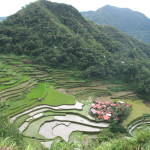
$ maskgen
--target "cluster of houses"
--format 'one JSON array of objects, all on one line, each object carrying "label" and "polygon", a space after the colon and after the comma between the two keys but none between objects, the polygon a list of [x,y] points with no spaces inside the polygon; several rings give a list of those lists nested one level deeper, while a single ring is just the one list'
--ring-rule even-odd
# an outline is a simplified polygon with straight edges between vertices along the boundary
[{"label": "cluster of houses", "polygon": [[123,111],[131,107],[130,106],[129,104],[125,104],[125,103],[121,101],[117,102],[108,102],[110,101],[105,102],[95,101],[94,104],[92,104],[90,109],[89,112],[90,115],[100,120],[103,120],[108,121],[112,119],[115,120],[119,120],[119,119],[118,115],[117,115],[119,111]]}]

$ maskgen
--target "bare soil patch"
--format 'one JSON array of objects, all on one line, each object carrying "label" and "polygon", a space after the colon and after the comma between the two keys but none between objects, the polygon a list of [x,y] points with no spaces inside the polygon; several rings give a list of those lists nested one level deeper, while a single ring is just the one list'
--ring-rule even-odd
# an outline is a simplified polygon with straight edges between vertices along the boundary
[{"label": "bare soil patch", "polygon": [[113,84],[115,85],[111,84],[106,84],[104,85],[93,86],[85,87],[79,87],[67,89],[67,92],[76,91],[78,91],[88,89],[97,89],[104,90],[108,87],[115,86],[120,86],[118,85],[117,85]]},{"label": "bare soil patch", "polygon": [[95,98],[95,100],[104,102],[108,101],[112,102],[113,100],[112,101],[111,96],[108,96],[104,97],[99,97]]},{"label": "bare soil patch", "polygon": [[150,102],[146,101],[143,101],[143,102],[146,106],[150,108]]},{"label": "bare soil patch", "polygon": [[133,94],[133,92],[131,91],[122,91],[114,93],[111,97],[116,97],[123,96],[131,94]]},{"label": "bare soil patch", "polygon": [[[131,91],[121,91],[119,92],[114,93],[110,96],[102,97],[96,97],[95,100],[104,102],[109,101],[111,102],[115,100],[111,99],[111,97],[117,97],[124,96],[132,94],[135,94]],[[149,103],[149,105],[150,105],[150,104]]]}]

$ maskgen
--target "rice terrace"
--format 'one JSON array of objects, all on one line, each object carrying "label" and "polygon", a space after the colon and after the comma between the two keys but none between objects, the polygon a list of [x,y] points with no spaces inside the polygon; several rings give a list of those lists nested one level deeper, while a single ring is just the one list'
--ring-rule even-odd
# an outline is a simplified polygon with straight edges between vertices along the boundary
[{"label": "rice terrace", "polygon": [[[77,72],[74,71],[60,70],[40,65],[32,64],[28,58],[24,56],[21,57],[8,55],[0,55],[0,101],[5,103],[1,105],[1,113],[5,114],[9,118],[10,122],[16,126],[25,139],[31,142],[38,141],[46,147],[51,147],[54,142],[62,140],[69,142],[76,134],[74,133],[82,132],[88,134],[99,134],[103,129],[108,128],[111,122],[110,111],[106,110],[105,118],[109,113],[109,119],[105,119],[101,117],[91,115],[91,111],[97,115],[99,110],[99,115],[105,111],[102,107],[115,106],[120,107],[121,103],[127,107],[132,107],[132,110],[130,114],[123,122],[124,127],[128,129],[132,135],[132,133],[140,124],[144,117],[144,122],[148,124],[150,123],[150,119],[149,115],[150,109],[149,105],[140,100],[136,94],[131,91],[123,90],[126,85],[122,84],[107,84],[100,81],[95,81],[81,80],[76,78]],[[118,119],[116,115],[114,119]]]},{"label": "rice terrace", "polygon": [[[16,2],[13,0],[6,3],[4,10],[12,14],[0,16],[0,150],[150,150],[150,56],[150,20],[142,13],[125,8],[121,8],[107,5],[95,11],[80,12],[71,1],[62,2],[57,0],[32,0]],[[13,4],[19,8],[13,14],[7,6],[13,7]],[[86,2],[73,2],[81,6],[86,7],[90,1]],[[93,3],[98,8],[95,1],[91,1],[90,10]],[[1,1],[1,7],[3,8],[4,1]],[[123,29],[118,27],[122,24]],[[141,2],[141,6],[146,3]],[[128,34],[134,32],[136,34]],[[18,7],[18,4],[23,5]],[[98,19],[101,19],[101,24]]]}]

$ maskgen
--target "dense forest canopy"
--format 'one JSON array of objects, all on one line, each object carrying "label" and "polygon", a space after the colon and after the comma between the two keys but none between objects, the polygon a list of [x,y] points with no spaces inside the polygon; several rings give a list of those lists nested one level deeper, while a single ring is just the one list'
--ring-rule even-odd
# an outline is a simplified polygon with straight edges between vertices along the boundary
[{"label": "dense forest canopy", "polygon": [[115,79],[113,78],[121,79],[127,82],[132,83],[136,91],[147,98],[150,94],[150,60],[149,62],[150,54],[150,46],[140,42],[135,39],[128,36],[112,27],[106,26],[99,26],[89,21],[85,20],[77,10],[71,6],[64,4],[53,3],[45,0],[40,0],[26,6],[21,10],[0,23],[0,53],[9,53],[21,55],[24,54],[30,56],[34,63],[45,64],[55,67],[82,70],[83,72],[83,76],[87,78],[108,79]]},{"label": "dense forest canopy", "polygon": [[137,39],[146,43],[150,43],[150,32],[149,34],[150,26],[150,19],[148,18],[143,14],[139,12],[133,11],[127,8],[120,8],[108,5],[107,5],[103,7],[98,9],[99,10],[93,11],[81,12],[82,15],[86,18],[91,20],[96,23],[100,25],[109,25],[117,28],[131,36],[137,38]]}]

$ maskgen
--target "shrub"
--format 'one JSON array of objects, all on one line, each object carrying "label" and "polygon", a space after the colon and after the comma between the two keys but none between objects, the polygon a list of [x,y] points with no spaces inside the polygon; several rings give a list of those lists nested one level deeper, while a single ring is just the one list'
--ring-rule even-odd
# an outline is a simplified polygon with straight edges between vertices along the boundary
[{"label": "shrub", "polygon": [[8,138],[8,136],[11,140],[12,141],[19,147],[22,148],[26,145],[25,144],[23,140],[23,136],[20,134],[18,130],[14,125],[10,124],[8,119],[4,116],[0,115],[0,137],[4,139]]}]

